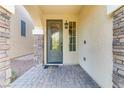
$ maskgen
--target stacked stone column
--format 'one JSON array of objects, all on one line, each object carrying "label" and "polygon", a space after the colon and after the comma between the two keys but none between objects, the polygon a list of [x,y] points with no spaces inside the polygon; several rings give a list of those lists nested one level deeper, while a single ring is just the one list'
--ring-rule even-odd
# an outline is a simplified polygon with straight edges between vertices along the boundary
[{"label": "stacked stone column", "polygon": [[11,79],[10,80],[11,76],[11,70],[10,63],[10,59],[8,55],[8,50],[9,52],[10,46],[8,41],[10,38],[10,12],[7,11],[7,10],[0,6],[0,87],[5,87],[9,84]]},{"label": "stacked stone column", "polygon": [[121,7],[121,8],[114,12],[113,15],[113,54],[114,62],[118,63],[123,64],[124,60],[124,7]]},{"label": "stacked stone column", "polygon": [[[123,78],[124,76],[124,70],[123,72],[124,67],[123,69],[124,65],[124,6],[121,7],[113,13],[113,60],[114,64],[113,69],[113,87],[120,87],[124,86],[124,78]],[[119,76],[123,76],[122,78]]]},{"label": "stacked stone column", "polygon": [[44,35],[40,35],[36,34],[34,36],[34,62],[36,66],[42,64],[43,64],[44,60]]}]

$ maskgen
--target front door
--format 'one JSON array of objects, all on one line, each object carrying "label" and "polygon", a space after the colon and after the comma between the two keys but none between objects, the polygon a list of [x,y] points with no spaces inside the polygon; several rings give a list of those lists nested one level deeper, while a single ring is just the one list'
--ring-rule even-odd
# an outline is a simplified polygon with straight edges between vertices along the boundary
[{"label": "front door", "polygon": [[63,46],[62,48],[63,42],[62,44],[63,40],[62,39],[63,36],[62,33],[63,35],[62,31],[63,33],[62,28],[63,23],[62,25],[62,20],[47,20],[47,63],[50,64],[62,64],[63,56]]}]

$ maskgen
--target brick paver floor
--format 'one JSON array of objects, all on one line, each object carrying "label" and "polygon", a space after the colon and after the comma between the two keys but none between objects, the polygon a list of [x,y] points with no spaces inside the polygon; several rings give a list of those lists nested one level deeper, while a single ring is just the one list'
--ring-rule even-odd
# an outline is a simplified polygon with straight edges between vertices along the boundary
[{"label": "brick paver floor", "polygon": [[93,79],[78,65],[62,65],[58,66],[47,66],[49,67],[45,69],[41,66],[33,67],[20,77],[15,81],[12,83],[11,83],[9,87],[14,88],[99,88],[99,87]]}]

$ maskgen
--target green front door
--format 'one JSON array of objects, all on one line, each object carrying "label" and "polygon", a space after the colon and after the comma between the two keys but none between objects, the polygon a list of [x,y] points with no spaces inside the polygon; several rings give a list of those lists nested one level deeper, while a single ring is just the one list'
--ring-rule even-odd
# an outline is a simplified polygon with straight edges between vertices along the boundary
[{"label": "green front door", "polygon": [[62,25],[62,20],[47,20],[47,63],[50,64],[62,64],[63,56],[63,43],[62,36],[63,38],[62,31],[62,27],[63,23]]}]

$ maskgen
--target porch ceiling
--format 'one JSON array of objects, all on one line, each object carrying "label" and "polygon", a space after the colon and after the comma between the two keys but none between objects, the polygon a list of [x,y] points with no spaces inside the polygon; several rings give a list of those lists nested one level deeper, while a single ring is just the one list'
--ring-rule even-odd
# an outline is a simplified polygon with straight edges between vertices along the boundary
[{"label": "porch ceiling", "polygon": [[40,8],[43,12],[45,14],[78,14],[79,13],[82,6],[83,5],[43,5],[41,6],[40,7]]}]

